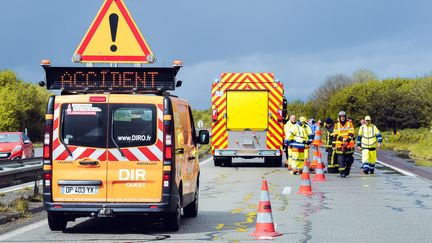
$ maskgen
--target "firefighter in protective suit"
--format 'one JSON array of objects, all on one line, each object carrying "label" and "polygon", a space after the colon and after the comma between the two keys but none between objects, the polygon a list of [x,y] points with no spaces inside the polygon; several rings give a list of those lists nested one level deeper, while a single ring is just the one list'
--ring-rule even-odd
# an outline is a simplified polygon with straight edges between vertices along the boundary
[{"label": "firefighter in protective suit", "polygon": [[289,132],[293,126],[297,123],[295,115],[291,115],[289,119],[285,125],[284,126],[285,137],[284,146],[287,160],[285,163],[287,166],[288,170],[290,170],[293,168],[291,167],[292,161],[292,149],[290,148],[288,136]]},{"label": "firefighter in protective suit", "polygon": [[347,120],[346,116],[346,112],[340,111],[338,114],[339,120],[334,127],[333,134],[335,141],[335,149],[334,151],[335,155],[335,159],[339,166],[339,172],[342,178],[344,178],[350,174],[350,169],[352,164],[354,160],[353,156],[354,150],[354,127],[352,123]]},{"label": "firefighter in protective suit", "polygon": [[376,149],[381,147],[382,141],[382,136],[380,132],[376,126],[372,124],[370,116],[366,116],[364,120],[365,120],[365,124],[360,127],[357,138],[357,144],[358,148],[362,153],[362,164],[363,172],[367,175],[370,171],[370,174],[374,174],[374,170],[376,161]]},{"label": "firefighter in protective suit", "polygon": [[334,129],[334,122],[330,117],[326,119],[325,125],[326,145],[327,159],[327,163],[326,167],[328,173],[337,173],[338,171],[338,164],[335,162],[334,157],[334,148],[335,144],[334,137],[332,136]]},{"label": "firefighter in protective suit", "polygon": [[292,127],[288,133],[287,137],[289,142],[292,153],[291,160],[291,167],[292,169],[291,174],[296,174],[302,170],[304,164],[305,156],[305,150],[312,142],[312,138],[308,134],[306,123],[306,118],[302,116],[300,119],[300,123],[296,124]]}]

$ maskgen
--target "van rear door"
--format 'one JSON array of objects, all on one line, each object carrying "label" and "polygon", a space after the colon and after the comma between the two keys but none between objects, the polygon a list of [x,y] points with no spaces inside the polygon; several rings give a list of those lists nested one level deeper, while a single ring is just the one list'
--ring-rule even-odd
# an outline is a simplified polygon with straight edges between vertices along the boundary
[{"label": "van rear door", "polygon": [[[53,202],[105,202],[107,190],[106,182],[107,156],[108,106],[105,102],[95,104],[89,103],[90,96],[82,95],[75,96],[57,96],[56,101],[54,115],[52,151],[53,181],[52,188]],[[107,96],[100,95],[102,98]]]},{"label": "van rear door", "polygon": [[108,151],[107,178],[108,182],[107,202],[160,202],[162,197],[163,157],[163,110],[163,97],[141,96],[110,95],[109,116],[110,128],[108,142],[109,147]]}]

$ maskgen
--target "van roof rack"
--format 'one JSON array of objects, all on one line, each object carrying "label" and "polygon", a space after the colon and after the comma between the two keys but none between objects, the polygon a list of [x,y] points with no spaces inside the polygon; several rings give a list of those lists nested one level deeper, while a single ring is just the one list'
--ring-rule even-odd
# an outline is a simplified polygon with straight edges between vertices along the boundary
[{"label": "van roof rack", "polygon": [[164,95],[169,91],[174,91],[176,87],[177,82],[182,83],[176,80],[176,76],[182,65],[176,65],[172,67],[55,67],[48,65],[42,65],[46,74],[46,84],[42,82],[42,86],[46,85],[48,90],[61,90],[62,94],[106,93],[133,94],[149,94]]}]

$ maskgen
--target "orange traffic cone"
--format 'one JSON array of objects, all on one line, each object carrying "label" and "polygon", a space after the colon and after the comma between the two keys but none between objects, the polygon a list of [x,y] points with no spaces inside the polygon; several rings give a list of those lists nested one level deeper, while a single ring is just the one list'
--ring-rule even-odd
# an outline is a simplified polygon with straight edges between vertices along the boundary
[{"label": "orange traffic cone", "polygon": [[310,177],[310,173],[308,165],[307,160],[305,160],[301,178],[301,183],[298,194],[311,195],[313,194],[312,191]]},{"label": "orange traffic cone", "polygon": [[313,159],[310,165],[310,169],[315,169],[317,167],[318,163],[318,150],[316,145],[315,148],[315,149],[313,153]]},{"label": "orange traffic cone", "polygon": [[315,170],[315,177],[314,175],[313,181],[326,181],[326,178],[324,172],[324,166],[322,161],[321,154],[318,149],[318,164]]},{"label": "orange traffic cone", "polygon": [[322,142],[322,138],[321,140],[322,133],[320,123],[317,123],[314,139],[312,143],[313,145],[318,146],[322,145],[323,144]]},{"label": "orange traffic cone", "polygon": [[257,240],[271,239],[274,237],[281,236],[282,234],[276,232],[275,229],[273,220],[270,200],[268,190],[267,180],[264,179],[262,182],[262,186],[259,204],[258,209],[256,225],[256,229],[254,233],[251,234],[251,236],[255,236]]}]

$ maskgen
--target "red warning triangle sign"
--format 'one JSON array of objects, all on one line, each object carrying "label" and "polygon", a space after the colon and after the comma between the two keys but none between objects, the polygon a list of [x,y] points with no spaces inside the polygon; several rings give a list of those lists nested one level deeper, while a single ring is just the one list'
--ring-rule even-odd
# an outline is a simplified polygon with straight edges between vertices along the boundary
[{"label": "red warning triangle sign", "polygon": [[151,50],[141,33],[122,0],[106,0],[74,54],[72,59],[75,62],[110,63],[153,63],[155,59]]}]

